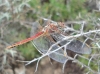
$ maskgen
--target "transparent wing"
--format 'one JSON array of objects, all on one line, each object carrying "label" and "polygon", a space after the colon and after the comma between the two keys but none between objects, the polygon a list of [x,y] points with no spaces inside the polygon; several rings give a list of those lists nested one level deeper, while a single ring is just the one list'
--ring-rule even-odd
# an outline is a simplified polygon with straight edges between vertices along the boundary
[{"label": "transparent wing", "polygon": [[[71,40],[67,41],[69,40],[65,40],[61,42],[60,45],[63,46],[61,45],[66,45],[66,49],[73,51],[77,53],[84,54],[90,54],[91,53],[91,49],[87,44],[82,42],[78,40],[75,40],[71,41],[67,46],[67,43]],[[52,35],[55,40],[58,41],[63,39],[64,37],[62,35],[58,34],[53,34],[55,35]]]},{"label": "transparent wing", "polygon": [[[34,44],[36,48],[37,49],[44,54],[47,52],[50,47],[54,42],[49,39],[44,35],[34,40],[33,41]],[[64,55],[63,50],[61,49],[49,55],[48,56],[54,60],[61,63],[64,63],[67,59]],[[38,22],[34,22],[33,25],[31,33],[31,35],[35,35],[39,30],[39,26],[41,26]],[[58,46],[56,46],[52,48],[51,51],[52,51],[58,48]],[[48,22],[44,22],[43,26],[47,24],[44,24]]]},{"label": "transparent wing", "polygon": [[[90,54],[91,53],[91,49],[92,48],[88,47],[88,45],[78,40],[75,40],[71,41],[67,46],[67,43],[71,40],[63,40],[63,41],[58,44],[60,45],[57,45],[50,50],[51,51],[55,50],[60,47],[58,46],[61,45],[59,46],[66,45],[66,49],[73,51],[77,53],[86,54]],[[33,41],[33,42],[35,46],[41,53],[45,54],[48,50],[54,43],[53,41],[47,38],[48,37],[44,35],[42,36],[41,36],[38,38],[34,40]],[[49,55],[48,56],[54,60],[60,62],[60,63],[64,63],[67,59],[64,55],[64,50],[62,49],[59,50]],[[46,20],[45,20],[43,21],[42,22],[43,25],[41,25],[37,22],[34,22],[33,25],[31,33],[31,35],[35,35],[39,30],[40,32],[39,27],[43,27],[47,25],[48,21]],[[63,39],[65,37],[61,34],[59,33],[55,33],[50,36],[56,41],[59,41]]]}]

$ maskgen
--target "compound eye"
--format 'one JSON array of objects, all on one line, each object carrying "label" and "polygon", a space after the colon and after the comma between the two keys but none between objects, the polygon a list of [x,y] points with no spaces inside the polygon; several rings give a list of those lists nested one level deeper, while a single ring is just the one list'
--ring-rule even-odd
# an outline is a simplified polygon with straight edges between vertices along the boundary
[{"label": "compound eye", "polygon": [[64,28],[65,25],[62,21],[62,25]]},{"label": "compound eye", "polygon": [[60,27],[64,27],[66,25],[62,22],[58,22],[58,24]]}]

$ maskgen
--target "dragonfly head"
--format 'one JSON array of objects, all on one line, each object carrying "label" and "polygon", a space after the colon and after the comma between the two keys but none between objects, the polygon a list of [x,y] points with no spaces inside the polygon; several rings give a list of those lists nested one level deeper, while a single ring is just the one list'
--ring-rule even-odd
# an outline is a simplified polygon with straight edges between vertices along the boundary
[{"label": "dragonfly head", "polygon": [[66,27],[64,26],[66,25],[62,22],[58,22],[58,26],[62,28]]},{"label": "dragonfly head", "polygon": [[42,31],[46,33],[47,32],[58,32],[64,28],[65,27],[64,23],[60,22],[56,23],[55,22],[51,22],[45,26],[42,30]]}]

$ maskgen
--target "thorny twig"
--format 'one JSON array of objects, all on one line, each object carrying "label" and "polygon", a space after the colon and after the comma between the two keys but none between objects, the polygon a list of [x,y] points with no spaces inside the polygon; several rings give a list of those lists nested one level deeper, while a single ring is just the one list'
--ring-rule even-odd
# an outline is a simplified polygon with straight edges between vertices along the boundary
[{"label": "thorny twig", "polygon": [[[86,34],[91,34],[96,32],[100,32],[100,30],[94,30],[80,34],[77,34],[72,36],[68,36],[64,38],[60,41],[59,41],[52,45],[49,49],[50,50],[55,46],[59,44],[61,42],[65,40],[67,40],[80,37],[81,36],[88,35]],[[27,65],[37,60],[39,60],[46,56],[47,56],[63,48],[64,47],[66,46],[64,45],[52,51],[48,51],[50,52],[44,54],[40,57],[39,58],[35,58],[35,59],[31,61],[26,61],[29,62],[25,65]],[[76,62],[82,65],[83,66],[88,68],[91,72],[95,73],[96,72],[92,70],[89,66],[90,62],[92,58],[89,60],[88,64],[88,66],[84,64],[78,60],[69,56],[66,56],[67,60],[73,60],[73,62]],[[80,56],[83,58],[85,57]],[[85,58],[86,59],[88,60],[89,59]]]},{"label": "thorny twig", "polygon": [[[72,41],[71,40],[76,39],[74,38],[84,37],[82,36],[86,37],[85,41],[83,42],[83,46],[89,38],[91,40],[93,41],[94,39],[87,35],[95,34],[96,36],[98,34],[99,36],[100,29],[92,30],[87,31],[89,32],[84,32],[84,27],[86,23],[86,21],[82,21],[80,22],[72,22],[74,23],[81,24],[81,28],[80,31],[74,29],[74,28],[66,26],[64,29],[64,32],[69,31],[73,31],[73,33],[68,36],[65,36],[63,35],[64,38],[61,40],[56,42],[55,44],[51,45],[49,49],[47,50],[50,50],[46,53],[45,54],[43,53],[39,50],[38,51],[43,55],[41,57],[33,59],[34,60],[28,61],[20,61],[22,62],[26,62],[27,64],[25,65],[27,65],[35,61],[39,61],[37,63],[36,70],[37,72],[38,63],[43,57],[48,56],[53,53],[63,48],[67,49],[66,48],[66,46]],[[89,59],[85,57],[78,54],[75,56],[74,57],[74,58],[71,57],[67,55],[65,56],[66,58],[66,60],[63,65],[63,69],[64,71],[64,67],[66,63],[68,60],[73,60],[71,61],[76,62],[80,64],[81,65],[83,66],[81,67],[85,67],[89,69],[89,71],[95,73],[95,71],[90,68],[90,63],[93,57],[93,56]],[[66,40],[70,40],[71,41],[70,42],[67,43],[54,50],[52,50],[53,48],[54,47],[60,43]],[[75,58],[78,56],[87,60],[88,60],[88,65],[86,65],[84,64]],[[96,43],[98,47],[99,49],[99,44]],[[74,32],[78,34],[73,35]],[[46,18],[45,20],[47,20]],[[71,21],[70,23],[72,23]]]}]

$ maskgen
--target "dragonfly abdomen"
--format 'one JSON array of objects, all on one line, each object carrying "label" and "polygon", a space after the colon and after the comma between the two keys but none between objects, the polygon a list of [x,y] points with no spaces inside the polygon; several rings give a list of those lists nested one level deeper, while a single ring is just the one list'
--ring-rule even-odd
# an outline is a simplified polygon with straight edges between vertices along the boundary
[{"label": "dragonfly abdomen", "polygon": [[6,49],[8,49],[21,45],[33,40],[44,34],[44,32],[40,31],[42,32],[39,32],[35,35],[29,38],[23,40],[12,45],[7,47]]}]

